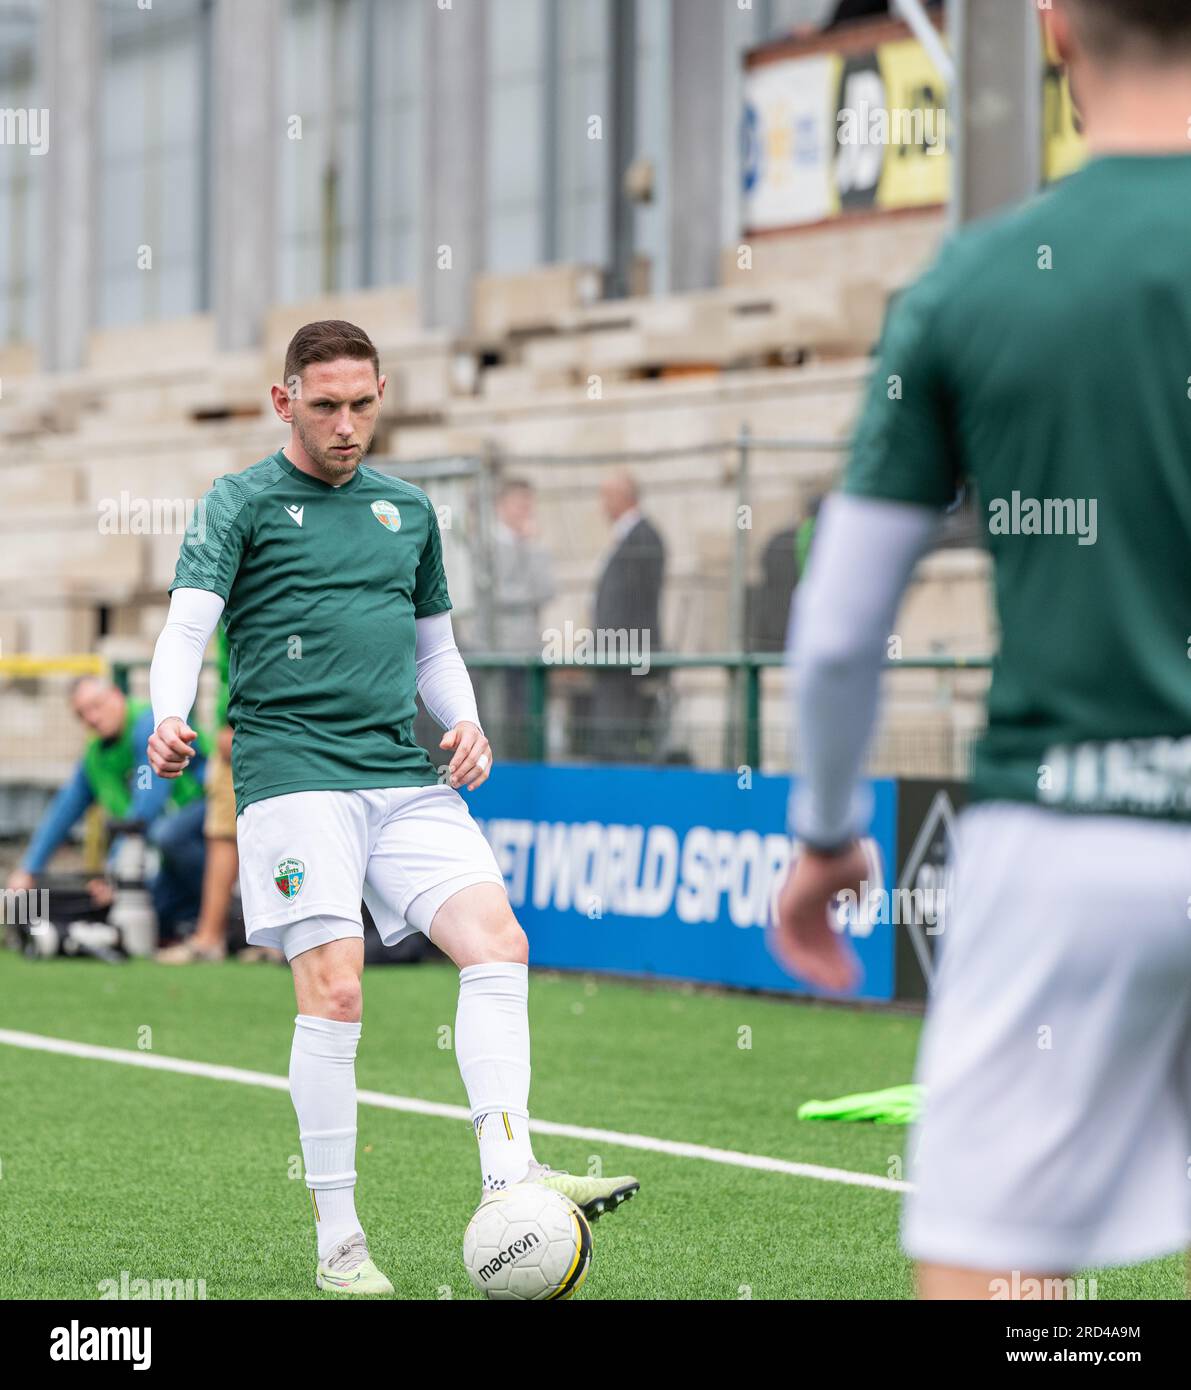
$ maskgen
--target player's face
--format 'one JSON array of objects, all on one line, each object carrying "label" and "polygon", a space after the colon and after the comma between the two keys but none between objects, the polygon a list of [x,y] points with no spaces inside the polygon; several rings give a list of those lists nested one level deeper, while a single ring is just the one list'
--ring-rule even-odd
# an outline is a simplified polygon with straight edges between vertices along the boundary
[{"label": "player's face", "polygon": [[375,432],[383,389],[383,378],[378,380],[370,361],[345,358],[331,362],[310,364],[302,373],[300,393],[292,400],[293,423],[303,447],[312,461],[329,475],[350,475],[364,458]]}]

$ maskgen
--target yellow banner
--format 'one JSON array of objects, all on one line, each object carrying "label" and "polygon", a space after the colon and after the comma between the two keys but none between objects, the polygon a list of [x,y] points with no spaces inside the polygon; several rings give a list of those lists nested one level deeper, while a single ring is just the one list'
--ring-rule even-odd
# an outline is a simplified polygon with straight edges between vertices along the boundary
[{"label": "yellow banner", "polygon": [[1043,96],[1043,178],[1048,184],[1073,172],[1086,161],[1087,151],[1067,72],[1054,51],[1047,32]]},{"label": "yellow banner", "polygon": [[[858,51],[826,52],[765,63],[745,70],[742,157],[745,226],[751,231],[807,225],[850,214],[937,206],[948,202],[952,170],[950,114],[946,85],[918,40],[908,36]],[[1072,173],[1087,157],[1065,69],[1048,51],[1043,72],[1042,176],[1047,184]]]},{"label": "yellow banner", "polygon": [[0,676],[12,679],[33,679],[49,675],[102,675],[107,673],[107,662],[102,656],[88,654],[48,657],[21,654],[0,658]]},{"label": "yellow banner", "polygon": [[885,93],[889,129],[884,166],[876,198],[879,207],[891,209],[923,206],[945,202],[949,195],[951,159],[947,148],[949,117],[946,86],[923,47],[914,38],[882,45],[877,52]]}]

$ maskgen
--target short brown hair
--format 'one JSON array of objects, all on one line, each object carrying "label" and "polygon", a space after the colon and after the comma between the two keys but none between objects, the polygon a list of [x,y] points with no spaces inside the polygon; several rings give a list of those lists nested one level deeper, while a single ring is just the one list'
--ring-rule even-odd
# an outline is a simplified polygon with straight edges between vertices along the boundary
[{"label": "short brown hair", "polygon": [[1168,56],[1177,60],[1191,55],[1191,4],[1186,0],[1068,0],[1079,35],[1091,54],[1098,58],[1142,56],[1152,61]]},{"label": "short brown hair", "polygon": [[379,357],[375,346],[366,332],[350,322],[339,320],[323,320],[306,324],[293,335],[286,350],[284,380],[287,386],[301,375],[302,371],[313,363],[329,362],[343,358],[370,360],[379,378]]}]

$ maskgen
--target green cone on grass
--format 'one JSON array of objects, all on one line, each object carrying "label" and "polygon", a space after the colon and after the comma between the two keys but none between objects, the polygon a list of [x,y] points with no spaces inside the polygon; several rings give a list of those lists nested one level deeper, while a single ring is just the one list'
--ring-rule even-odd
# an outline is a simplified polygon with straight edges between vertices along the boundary
[{"label": "green cone on grass", "polygon": [[880,1124],[909,1124],[917,1118],[923,1102],[923,1088],[920,1084],[912,1083],[867,1093],[849,1095],[828,1101],[806,1101],[798,1108],[797,1115],[800,1120],[868,1121]]}]

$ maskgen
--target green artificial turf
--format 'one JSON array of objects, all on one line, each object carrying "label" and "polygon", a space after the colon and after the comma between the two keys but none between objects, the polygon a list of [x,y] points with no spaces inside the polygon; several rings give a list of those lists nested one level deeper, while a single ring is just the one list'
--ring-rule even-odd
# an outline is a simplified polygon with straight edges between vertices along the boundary
[{"label": "green artificial turf", "polygon": [[[314,1289],[314,1239],[295,1120],[287,1092],[0,1045],[0,1082],[4,1119],[0,1153],[1,1298],[96,1298],[105,1280],[203,1280],[207,1298],[325,1298]],[[892,1127],[798,1122],[799,1102],[909,1081],[920,1022],[908,1015],[535,972],[531,987],[535,1118],[898,1177],[906,1131]],[[635,1174],[643,1184],[637,1199],[594,1226],[595,1254],[581,1299],[900,1298],[912,1296],[911,1268],[897,1247],[897,1194],[605,1144],[538,1135],[536,1156],[559,1168]],[[31,962],[0,951],[0,1028],[286,1076],[295,1009],[288,970],[269,965],[158,967],[149,963]],[[462,1232],[478,1198],[476,1148],[467,1122],[360,1105],[357,1206],[376,1261],[405,1298],[476,1298],[461,1264]],[[450,1045],[457,984],[449,966],[425,965],[366,971],[364,1027],[356,1068],[359,1088],[457,1105],[466,1102]],[[1185,1294],[1183,1260],[1178,1256],[1132,1269],[1097,1273],[1099,1297],[1179,1298]]]}]

